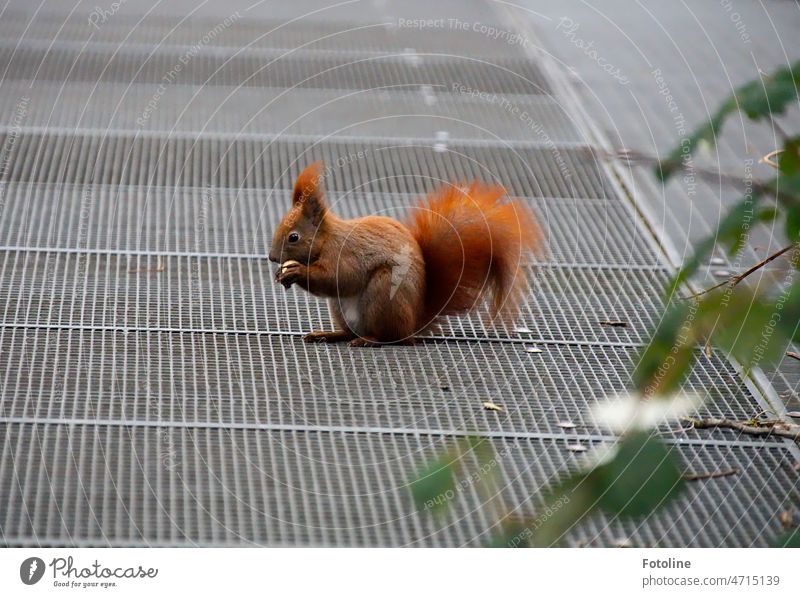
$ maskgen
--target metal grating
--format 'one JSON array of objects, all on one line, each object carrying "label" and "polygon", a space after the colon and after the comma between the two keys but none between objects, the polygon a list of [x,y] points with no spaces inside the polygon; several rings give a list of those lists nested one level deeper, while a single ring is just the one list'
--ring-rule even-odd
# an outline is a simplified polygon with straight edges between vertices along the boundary
[{"label": "metal grating", "polygon": [[[453,498],[453,506],[443,518],[416,511],[408,493],[409,472],[450,444],[440,436],[397,435],[381,439],[369,434],[310,432],[256,432],[231,429],[136,428],[98,425],[58,425],[40,426],[12,424],[0,427],[4,463],[15,462],[15,467],[0,467],[0,497],[7,506],[1,521],[7,545],[294,545],[301,544],[386,546],[390,545],[462,546],[487,544],[497,517],[509,512],[529,514],[542,502],[529,488],[540,487],[579,465],[580,459],[566,450],[562,440],[499,440],[492,442],[498,458],[501,493],[491,501],[482,495],[480,483],[469,485]],[[711,483],[692,483],[687,493],[657,516],[630,525],[596,518],[567,539],[573,545],[628,543],[634,546],[766,546],[768,537],[781,531],[776,517],[759,506],[765,498],[784,507],[783,497],[797,489],[797,476],[787,471],[792,460],[783,448],[710,447],[701,461],[690,447],[675,447],[690,471],[713,469],[722,460],[738,465],[743,473]]]},{"label": "metal grating", "polygon": [[186,50],[162,48],[155,54],[149,46],[140,51],[111,47],[105,50],[68,44],[55,52],[48,51],[49,44],[18,47],[12,45],[0,48],[0,64],[7,65],[4,71],[6,79],[28,79],[35,75],[35,80],[104,83],[114,82],[175,85],[232,86],[369,90],[389,86],[428,86],[439,92],[452,93],[455,85],[490,93],[513,94],[548,94],[550,89],[537,65],[526,59],[502,58],[478,58],[419,53],[354,57],[300,50],[284,51],[276,50],[267,55],[261,52],[239,52],[229,55],[200,50],[186,61]]},{"label": "metal grating", "polygon": [[[52,134],[27,132],[15,136],[11,144],[16,155],[31,155],[31,159],[11,161],[3,179],[9,182],[65,182],[89,184],[291,189],[301,169],[315,160],[323,160],[331,168],[325,180],[327,188],[336,191],[361,191],[407,193],[425,192],[446,181],[479,179],[503,184],[512,195],[536,197],[603,198],[611,195],[610,186],[590,150],[467,145],[454,143],[441,149],[430,143],[424,145],[388,140],[384,142],[316,142],[248,139],[172,138],[109,134]],[[7,143],[8,134],[0,134],[0,147]]]},{"label": "metal grating", "polygon": [[[228,427],[369,430],[387,433],[424,432],[456,434],[483,433],[504,435],[545,434],[569,437],[610,435],[593,421],[591,405],[630,388],[628,372],[636,361],[637,347],[546,345],[538,355],[526,352],[525,345],[513,343],[439,343],[372,351],[354,351],[345,346],[306,345],[300,338],[274,335],[35,329],[0,327],[0,349],[8,356],[2,380],[4,395],[0,401],[0,416],[16,420],[51,422],[79,421],[130,425],[177,424]],[[717,357],[702,357],[683,387],[686,391],[709,395],[702,412],[710,415],[746,419],[760,411],[731,367]],[[668,438],[708,438],[707,432],[670,431]],[[503,405],[502,414],[482,409],[485,399]],[[729,441],[740,439],[735,433],[719,432],[712,437]],[[743,441],[760,445],[774,442],[742,435]],[[559,422],[572,421],[577,427],[572,432],[559,427]]]},{"label": "metal grating", "polygon": [[11,14],[6,10],[0,23],[0,34],[6,42],[23,42],[30,46],[31,41],[89,43],[93,45],[109,44],[113,47],[145,46],[150,52],[153,48],[190,47],[206,39],[205,48],[227,49],[231,52],[264,49],[283,49],[289,51],[300,48],[319,51],[352,54],[373,54],[406,53],[410,51],[476,57],[497,57],[522,56],[521,48],[527,41],[523,38],[513,38],[510,43],[498,41],[478,31],[442,26],[433,29],[415,28],[408,24],[409,17],[388,17],[374,23],[360,23],[351,21],[331,22],[308,19],[294,20],[252,20],[243,15],[239,18],[232,12],[229,26],[220,26],[226,20],[164,16],[133,18],[117,15],[98,26],[92,25],[87,18],[64,18],[38,14],[33,18],[23,14]]},{"label": "metal grating", "polygon": [[[20,13],[0,22],[0,57],[7,66],[0,98],[0,449],[0,542],[7,545],[481,545],[504,513],[534,514],[543,488],[586,458],[566,449],[571,441],[597,448],[612,437],[592,419],[591,405],[630,386],[628,374],[659,313],[660,290],[666,277],[648,231],[619,196],[591,148],[570,102],[551,95],[550,72],[523,55],[521,46],[448,31],[432,34],[384,25],[398,20],[375,6],[342,11],[345,21],[302,20],[262,36],[286,12],[315,8],[310,0],[270,6],[272,22],[251,15],[221,32],[174,75],[143,125],[138,121],[160,82],[214,23],[207,13],[178,24],[185,13],[165,0],[149,21],[121,14],[89,32],[82,7],[68,20],[39,9],[30,24]],[[331,168],[326,180],[335,209],[344,216],[404,213],[416,196],[443,180],[485,179],[503,184],[535,209],[548,235],[548,255],[528,271],[533,289],[518,323],[530,332],[489,325],[478,316],[450,320],[438,334],[415,347],[369,350],[303,344],[298,334],[328,322],[324,302],[275,286],[264,252],[300,167],[322,157]],[[574,545],[763,546],[781,530],[778,515],[797,494],[796,447],[782,440],[664,428],[660,430],[693,473],[735,466],[740,474],[697,484],[661,515],[630,523],[594,518],[567,538]],[[501,456],[493,492],[476,485],[465,488],[443,519],[416,512],[407,487],[417,470],[463,434],[483,434]],[[734,418],[754,417],[766,406],[723,357],[701,355],[683,390],[709,395],[703,413]],[[497,6],[461,1],[409,4],[409,15],[467,14],[489,24]],[[453,89],[454,82],[488,93],[489,101]],[[502,414],[482,409],[486,398],[506,407]],[[625,321],[624,328],[600,325],[603,320]]]},{"label": "metal grating", "polygon": [[[255,189],[124,187],[94,185],[10,183],[4,187],[4,209],[0,224],[0,249],[11,247],[95,251],[246,255],[263,258],[267,254],[273,229],[289,208],[289,192]],[[657,268],[660,264],[647,233],[624,204],[613,200],[525,198],[536,214],[547,240],[545,253],[538,262],[565,265],[595,264],[599,267]],[[328,201],[339,215],[349,218],[370,215],[383,215],[403,220],[420,197],[416,195],[353,192],[328,194]]]},{"label": "metal grating", "polygon": [[175,134],[200,133],[205,134],[347,136],[432,139],[441,130],[451,139],[487,140],[499,143],[538,140],[540,144],[580,143],[585,140],[568,111],[548,95],[509,98],[504,96],[474,97],[468,94],[433,93],[433,89],[342,90],[251,88],[171,86],[156,98],[154,110],[148,106],[154,99],[153,86],[140,84],[99,84],[91,87],[81,83],[5,81],[0,89],[0,123],[14,122],[16,106],[26,97],[24,126],[60,129],[124,130]]},{"label": "metal grating", "polygon": [[[0,324],[99,327],[138,329],[204,330],[219,332],[297,333],[332,327],[326,302],[297,289],[287,291],[273,281],[274,265],[264,259],[127,255],[17,251],[0,251]],[[646,342],[663,309],[659,296],[669,277],[664,272],[628,270],[550,267],[528,267],[530,292],[513,326],[492,321],[488,312],[449,318],[439,333],[447,337],[544,341],[640,344]],[[515,332],[516,327],[529,329],[524,333]]]}]

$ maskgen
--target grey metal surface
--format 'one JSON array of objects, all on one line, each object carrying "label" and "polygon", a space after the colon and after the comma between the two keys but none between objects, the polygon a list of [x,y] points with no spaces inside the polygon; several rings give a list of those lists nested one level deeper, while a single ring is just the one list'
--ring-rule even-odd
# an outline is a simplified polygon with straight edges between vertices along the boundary
[{"label": "grey metal surface", "polygon": [[[124,422],[129,425],[238,425],[269,430],[295,427],[459,434],[484,433],[509,436],[547,434],[612,438],[593,420],[592,407],[604,395],[622,394],[631,386],[627,372],[634,363],[639,349],[626,346],[542,344],[540,353],[527,353],[525,343],[435,342],[394,351],[353,351],[344,346],[305,345],[297,335],[220,332],[188,328],[182,333],[144,329],[101,331],[92,328],[14,327],[3,327],[0,345],[9,356],[0,411],[2,419],[32,421]],[[683,387],[687,392],[710,392],[710,400],[700,409],[705,415],[741,419],[758,414],[747,389],[734,375],[734,370],[719,357],[703,358]],[[707,432],[681,431],[674,424],[665,437],[680,441],[710,437]],[[721,433],[713,437],[764,445],[764,440]],[[485,411],[481,404],[487,399],[504,406],[504,413]],[[558,425],[565,420],[575,424],[575,431],[565,431]],[[705,387],[709,377],[719,380],[714,388]],[[41,372],[32,379],[30,370]]]},{"label": "grey metal surface", "polygon": [[339,89],[374,89],[390,85],[401,87],[435,86],[435,91],[452,92],[454,85],[464,85],[471,89],[508,94],[533,94],[548,93],[547,84],[535,64],[523,59],[483,59],[420,53],[407,53],[358,57],[340,56],[325,51],[299,50],[288,54],[277,49],[265,56],[261,53],[241,53],[220,56],[211,52],[200,54],[183,67],[184,51],[167,48],[156,53],[113,48],[87,49],[80,45],[67,45],[53,52],[48,44],[33,43],[34,47],[17,48],[14,43],[0,49],[0,63],[5,65],[5,77],[9,79],[64,80],[93,84],[114,82],[162,84],[166,75],[170,85],[234,86]]},{"label": "grey metal surface", "polygon": [[[298,174],[310,162],[321,160],[330,166],[324,181],[327,188],[336,191],[367,191],[385,193],[424,193],[448,181],[480,179],[504,185],[510,194],[535,197],[604,198],[611,196],[609,184],[595,157],[588,148],[555,147],[455,142],[439,148],[434,140],[389,140],[338,141],[295,139],[285,137],[265,138],[212,137],[143,135],[102,130],[91,132],[23,132],[14,135],[13,151],[31,158],[11,161],[4,178],[9,182],[71,183],[146,186],[176,186],[291,189]],[[10,131],[0,132],[0,146],[9,144]]]},{"label": "grey metal surface", "polygon": [[[277,89],[273,88],[171,86],[158,98],[157,109],[145,111],[153,96],[152,86],[120,83],[91,86],[79,83],[8,81],[0,89],[2,123],[13,121],[15,106],[21,97],[27,97],[25,120],[27,127],[73,130],[77,129],[120,130],[177,134],[298,135],[433,139],[438,131],[447,131],[449,139],[504,141],[530,141],[532,136],[544,144],[582,143],[583,139],[572,116],[548,95],[524,96],[506,104],[502,95],[483,98],[467,93],[435,93],[444,86],[414,88],[389,86],[374,90]],[[515,106],[520,110],[520,119],[508,118]]]},{"label": "grey metal surface", "polygon": [[[527,52],[541,45],[534,36],[517,43],[445,27],[433,32],[398,26],[399,19],[459,17],[462,22],[487,24],[511,34],[496,5],[480,2],[358,2],[329,9],[322,2],[193,4],[182,1],[128,2],[97,29],[86,22],[95,5],[79,3],[70,17],[56,4],[34,14],[21,3],[0,19],[0,55],[6,57],[0,85],[0,498],[0,539],[6,545],[482,545],[491,538],[501,517],[535,515],[542,489],[590,457],[567,448],[576,442],[592,450],[614,440],[593,418],[592,405],[631,387],[630,372],[658,317],[669,266],[629,198],[620,193],[572,101],[555,91],[560,71],[549,72]],[[452,319],[418,346],[366,350],[303,344],[300,334],[331,325],[323,301],[275,285],[265,254],[299,168],[321,157],[331,168],[326,180],[333,209],[345,216],[383,214],[402,218],[437,181],[480,179],[498,182],[536,211],[547,238],[547,254],[523,269],[532,287],[518,319],[507,325],[493,324],[480,315]],[[569,533],[568,545],[764,546],[781,530],[778,515],[796,500],[798,451],[783,440],[663,426],[659,431],[690,473],[736,467],[737,475],[691,484],[681,499],[656,516],[632,522],[596,518]],[[482,435],[496,449],[496,479],[464,487],[443,518],[417,509],[407,488],[418,472],[460,436]],[[683,390],[708,396],[700,413],[741,419],[761,415],[768,404],[721,354],[700,357]],[[204,44],[147,110],[161,79],[203,35],[236,9],[247,15]],[[456,82],[490,93],[481,97],[452,88]],[[485,399],[503,405],[504,412],[485,411]],[[284,26],[283,21],[316,10],[320,12]],[[477,466],[473,454],[464,454],[464,468]]]},{"label": "grey metal surface", "polygon": [[[236,429],[168,428],[12,424],[3,426],[4,453],[15,452],[15,470],[4,469],[0,496],[8,506],[3,520],[6,542],[17,545],[57,544],[166,545],[407,545],[456,546],[479,545],[490,538],[497,515],[507,514],[503,504],[521,504],[530,509],[542,502],[530,491],[577,467],[583,458],[566,450],[564,439],[496,440],[492,442],[501,459],[500,496],[488,502],[472,484],[458,493],[444,517],[415,516],[407,487],[419,465],[453,444],[450,439],[434,435],[347,433],[316,431],[266,433]],[[762,506],[767,499],[776,508],[789,506],[783,497],[796,483],[787,453],[779,448],[709,446],[699,454],[691,447],[679,446],[676,453],[694,472],[714,471],[720,460],[741,467],[741,474],[712,483],[693,483],[685,495],[644,525],[595,518],[567,537],[570,545],[694,546],[763,546],[767,537],[781,530],[773,513]],[[81,459],[71,456],[79,448]]]},{"label": "grey metal surface", "polygon": [[[0,221],[0,248],[30,248],[93,252],[213,254],[262,257],[267,254],[274,227],[289,207],[289,191],[272,189],[180,188],[133,186],[10,183],[5,188],[4,216]],[[658,258],[649,242],[648,233],[626,206],[615,200],[564,199],[527,197],[521,199],[534,210],[547,240],[543,262],[562,265],[593,265],[603,267],[659,268]],[[381,215],[404,219],[419,201],[419,195],[349,192],[328,192],[331,207],[342,217]]]}]

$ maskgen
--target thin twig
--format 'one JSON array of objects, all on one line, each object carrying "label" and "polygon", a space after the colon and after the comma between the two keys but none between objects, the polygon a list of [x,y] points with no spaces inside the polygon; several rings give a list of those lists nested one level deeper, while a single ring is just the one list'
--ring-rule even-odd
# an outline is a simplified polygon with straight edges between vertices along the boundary
[{"label": "thin twig", "polygon": [[716,285],[685,297],[687,299],[695,298],[727,285],[734,287],[740,283],[744,279],[756,271],[760,269],[792,249],[798,246],[795,242],[783,248],[762,260],[742,273],[732,276],[728,279]]},{"label": "thin twig", "polygon": [[734,468],[718,471],[714,471],[706,473],[688,473],[683,475],[682,478],[687,481],[693,481],[711,479],[725,477],[739,474],[741,470]]},{"label": "thin twig", "polygon": [[764,163],[775,169],[779,169],[779,165],[778,162],[773,161],[772,158],[779,154],[783,153],[784,149],[779,149],[771,152],[763,156],[759,161],[760,163]]},{"label": "thin twig", "polygon": [[[689,171],[700,178],[714,182],[722,182],[733,187],[743,187],[743,177],[717,171],[700,168],[695,165],[688,167],[679,162],[675,164],[680,171]],[[607,158],[621,160],[630,163],[640,162],[659,165],[664,162],[658,158],[632,150],[626,150],[613,153],[605,153]],[[765,192],[771,192],[771,188],[768,185],[757,180],[748,180],[747,182],[750,188]]]},{"label": "thin twig", "polygon": [[785,352],[786,356],[793,358],[797,360],[800,360],[800,354],[797,353],[792,351]]},{"label": "thin twig", "polygon": [[682,420],[691,424],[694,429],[724,428],[733,429],[745,434],[759,436],[775,435],[792,439],[796,441],[800,441],[800,425],[796,425],[777,420],[770,420],[756,423],[737,421],[721,418],[696,419],[690,418],[683,418]]}]

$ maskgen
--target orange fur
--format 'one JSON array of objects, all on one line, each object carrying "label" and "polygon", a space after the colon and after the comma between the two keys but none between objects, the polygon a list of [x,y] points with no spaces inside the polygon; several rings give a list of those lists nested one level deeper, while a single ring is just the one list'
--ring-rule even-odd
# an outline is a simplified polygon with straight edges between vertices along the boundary
[{"label": "orange fur", "polygon": [[444,186],[430,195],[415,208],[406,224],[384,216],[371,216],[347,220],[338,217],[326,206],[320,162],[303,169],[294,186],[292,206],[276,230],[269,255],[270,260],[284,265],[276,273],[276,280],[287,288],[295,284],[316,296],[327,297],[336,330],[312,332],[304,338],[311,342],[348,342],[354,346],[378,346],[384,343],[413,343],[415,335],[435,324],[437,317],[467,312],[489,297],[493,313],[505,316],[515,311],[525,286],[525,277],[519,270],[523,253],[539,248],[541,235],[532,214],[519,202],[507,200],[504,188],[473,181],[469,186]]},{"label": "orange fur", "polygon": [[293,191],[293,202],[297,202],[309,197],[321,195],[321,178],[323,165],[321,161],[317,161],[304,168],[296,180]]},{"label": "orange fur", "polygon": [[412,213],[408,226],[421,248],[425,263],[426,277],[426,319],[430,322],[440,315],[451,315],[469,311],[490,294],[493,315],[510,315],[517,307],[525,287],[525,276],[518,271],[524,251],[538,251],[541,241],[541,233],[532,214],[518,201],[503,201],[507,194],[502,187],[474,181],[469,186],[451,185],[443,186],[428,196]]}]

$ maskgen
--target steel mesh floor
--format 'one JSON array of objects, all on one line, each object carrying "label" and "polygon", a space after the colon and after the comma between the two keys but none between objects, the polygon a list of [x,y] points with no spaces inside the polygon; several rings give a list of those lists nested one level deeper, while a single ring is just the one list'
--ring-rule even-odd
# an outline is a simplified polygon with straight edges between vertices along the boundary
[{"label": "steel mesh floor", "polygon": [[[202,14],[186,22],[165,12],[143,20],[122,14],[95,30],[82,14],[65,19],[52,9],[31,17],[20,5],[0,22],[0,157],[0,504],[0,538],[5,545],[482,545],[505,514],[530,515],[541,502],[541,489],[586,459],[567,445],[603,446],[614,438],[592,418],[592,404],[630,388],[629,373],[661,312],[661,289],[669,275],[655,239],[617,187],[570,99],[558,92],[561,74],[521,45],[443,29],[441,36],[386,24],[398,21],[370,4],[365,14],[329,21],[307,18],[285,26],[276,16],[240,19],[200,49],[172,80],[143,125],[137,122],[165,74],[219,21]],[[382,213],[399,217],[439,181],[479,178],[500,183],[535,209],[547,237],[547,254],[524,268],[531,290],[514,324],[496,325],[480,314],[450,320],[418,346],[367,351],[303,344],[300,334],[331,325],[324,302],[275,285],[265,254],[299,168],[320,157],[332,167],[326,181],[334,209],[346,216]],[[568,545],[763,546],[782,530],[777,516],[797,497],[799,451],[787,441],[665,427],[660,430],[690,472],[737,468],[740,474],[696,484],[661,514],[626,523],[597,516],[569,534]],[[418,470],[467,433],[482,436],[496,449],[497,477],[490,488],[471,485],[460,492],[443,518],[416,509],[407,487]],[[743,419],[770,408],[762,393],[719,353],[700,357],[683,390],[710,396],[700,414]],[[463,17],[503,26],[497,7],[467,1],[447,8]],[[492,94],[491,102],[454,90],[454,82]],[[404,3],[404,10],[421,15],[433,7]],[[485,399],[504,406],[502,414],[482,409]],[[536,127],[519,120],[523,109]]]}]

